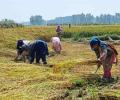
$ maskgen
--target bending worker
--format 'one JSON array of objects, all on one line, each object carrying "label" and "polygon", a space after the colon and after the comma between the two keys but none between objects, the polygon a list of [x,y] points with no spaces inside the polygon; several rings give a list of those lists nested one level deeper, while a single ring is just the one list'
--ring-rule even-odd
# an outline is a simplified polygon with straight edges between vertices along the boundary
[{"label": "bending worker", "polygon": [[97,59],[99,63],[98,62],[98,66],[99,68],[102,64],[103,68],[103,70],[104,72],[102,80],[105,81],[109,82],[113,80],[112,76],[111,75],[112,64],[115,63],[117,63],[117,56],[118,54],[115,48],[113,48],[115,47],[102,41],[96,37],[93,37],[90,41],[90,45],[92,50],[96,53]]},{"label": "bending worker", "polygon": [[47,43],[45,41],[39,40],[35,40],[37,41],[34,41],[27,46],[26,45],[22,46],[22,52],[23,50],[22,55],[23,56],[28,56],[29,63],[32,64],[34,62],[34,58],[36,58],[36,63],[39,64],[40,64],[40,59],[42,59],[43,64],[47,64],[46,57],[48,55],[49,55]]}]

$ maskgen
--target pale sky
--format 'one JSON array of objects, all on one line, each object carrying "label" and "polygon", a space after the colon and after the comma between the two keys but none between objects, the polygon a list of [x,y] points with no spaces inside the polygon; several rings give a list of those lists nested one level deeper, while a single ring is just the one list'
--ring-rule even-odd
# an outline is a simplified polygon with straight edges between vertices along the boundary
[{"label": "pale sky", "polygon": [[102,14],[107,13],[111,14],[120,13],[120,0],[0,0],[0,20],[5,18],[10,19],[12,19],[18,22],[29,21],[30,16],[35,15],[42,15],[44,20],[52,19],[56,17],[65,16],[73,15],[74,14],[87,13],[91,13],[96,16]]}]

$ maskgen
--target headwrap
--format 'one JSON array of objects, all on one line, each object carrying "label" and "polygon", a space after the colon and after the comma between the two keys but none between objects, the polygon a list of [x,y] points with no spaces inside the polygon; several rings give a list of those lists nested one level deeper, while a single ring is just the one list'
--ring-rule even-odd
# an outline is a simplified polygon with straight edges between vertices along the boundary
[{"label": "headwrap", "polygon": [[96,37],[92,37],[92,39],[90,41],[90,45],[91,47],[97,44],[100,45],[101,41],[100,39]]}]

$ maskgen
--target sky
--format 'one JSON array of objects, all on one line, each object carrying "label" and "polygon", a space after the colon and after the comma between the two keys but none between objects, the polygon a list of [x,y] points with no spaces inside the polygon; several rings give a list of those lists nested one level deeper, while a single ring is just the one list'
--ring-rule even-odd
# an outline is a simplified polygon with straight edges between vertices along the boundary
[{"label": "sky", "polygon": [[20,22],[29,21],[30,16],[35,15],[42,15],[43,19],[47,20],[52,19],[54,19],[56,17],[68,16],[70,15],[84,13],[90,13],[94,15],[94,16],[102,14],[111,14],[120,13],[120,0],[0,0],[0,20],[7,18],[8,19],[12,19],[16,21],[16,22]]}]

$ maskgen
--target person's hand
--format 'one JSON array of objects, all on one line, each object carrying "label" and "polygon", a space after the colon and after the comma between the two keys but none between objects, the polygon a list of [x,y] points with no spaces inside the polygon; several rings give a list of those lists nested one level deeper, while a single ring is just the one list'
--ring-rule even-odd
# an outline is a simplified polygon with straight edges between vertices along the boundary
[{"label": "person's hand", "polygon": [[100,58],[96,59],[99,61],[97,62],[101,62]]},{"label": "person's hand", "polygon": [[101,60],[98,58],[97,62],[98,61],[97,67],[98,66],[99,68],[102,64]]},{"label": "person's hand", "polygon": [[48,58],[50,55],[48,52],[47,54]]},{"label": "person's hand", "polygon": [[118,65],[118,58],[116,56],[116,65]]}]

